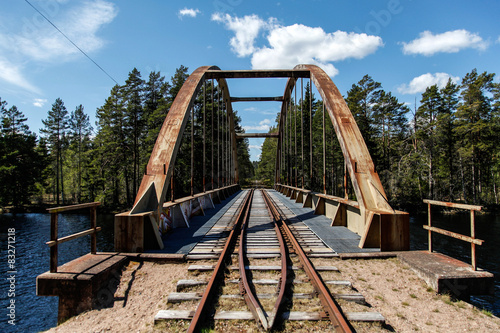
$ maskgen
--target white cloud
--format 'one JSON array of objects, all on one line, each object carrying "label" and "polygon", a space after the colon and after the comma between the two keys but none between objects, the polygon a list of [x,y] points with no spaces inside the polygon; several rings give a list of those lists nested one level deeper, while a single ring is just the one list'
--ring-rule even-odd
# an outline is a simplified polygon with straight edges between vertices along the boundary
[{"label": "white cloud", "polygon": [[[228,14],[213,14],[212,20],[224,23],[227,29],[234,32],[235,36],[231,38],[230,43],[233,52],[240,57],[251,56],[252,69],[267,69],[292,68],[298,64],[315,64],[321,67],[332,77],[336,75],[338,71],[331,62],[339,61],[351,58],[361,59],[374,52],[384,44],[379,36],[372,36],[362,33],[349,33],[342,31],[327,33],[320,27],[310,27],[300,24],[285,26],[279,25],[274,17],[265,21],[256,15],[246,16],[242,18],[232,17]],[[266,30],[268,33],[266,37],[269,46],[255,46],[256,40],[260,32]]]},{"label": "white cloud", "polygon": [[39,89],[31,84],[21,73],[21,68],[11,63],[7,60],[0,58],[0,78],[8,83],[12,84],[34,93],[40,93]]},{"label": "white cloud", "polygon": [[36,98],[33,102],[33,106],[41,108],[47,103],[47,99],[43,99]]},{"label": "white cloud", "polygon": [[461,79],[458,77],[452,76],[446,73],[437,73],[433,74],[427,73],[414,78],[411,80],[409,84],[404,84],[400,85],[397,89],[399,93],[406,94],[414,94],[421,93],[425,92],[426,88],[436,84],[440,88],[445,87],[450,78],[455,84]]},{"label": "white cloud", "polygon": [[430,56],[438,52],[453,53],[459,52],[460,50],[468,48],[474,48],[480,50],[484,50],[488,47],[488,43],[483,40],[478,34],[472,33],[463,29],[450,31],[444,33],[435,35],[429,31],[425,31],[420,34],[420,37],[408,43],[403,42],[403,50],[404,54],[421,54],[426,56]]},{"label": "white cloud", "polygon": [[262,148],[262,144],[260,145],[249,145],[249,149],[254,149],[261,150]]},{"label": "white cloud", "polygon": [[500,43],[500,36],[499,36],[496,42],[499,43]]},{"label": "white cloud", "polygon": [[188,16],[194,18],[198,15],[197,14],[201,13],[199,9],[193,9],[183,8],[185,9],[181,9],[178,14],[180,18],[185,17],[183,16]]},{"label": "white cloud", "polygon": [[259,32],[266,27],[274,25],[275,19],[272,18],[267,22],[263,20],[256,15],[247,15],[242,18],[232,17],[228,14],[216,13],[212,15],[212,20],[217,22],[224,23],[227,29],[234,32],[235,36],[230,39],[231,50],[236,53],[238,57],[250,56],[256,49],[254,45],[255,40],[258,36]]},{"label": "white cloud", "polygon": [[261,121],[260,120],[259,125],[255,126],[243,126],[244,130],[246,131],[250,130],[263,131],[269,131],[270,127],[271,127],[272,121],[271,119],[265,119]]},{"label": "white cloud", "polygon": [[[60,22],[54,22],[62,32],[84,51],[88,53],[97,51],[105,45],[105,41],[97,36],[97,32],[102,26],[111,22],[117,16],[117,11],[116,6],[112,3],[101,0],[97,0],[90,2],[85,2],[80,6],[71,10],[62,18]],[[68,56],[80,53],[63,35],[54,29],[51,25],[47,24],[45,28],[40,28],[31,34],[15,35],[10,38],[13,44],[18,46],[17,51],[35,60],[54,61],[69,60]]]},{"label": "white cloud", "polygon": [[[0,56],[8,60],[2,62],[3,69],[0,78],[19,87],[38,93],[39,89],[35,87],[26,79],[21,71],[21,64],[32,62],[41,62],[58,63],[72,60],[79,51],[62,35],[47,22],[37,22],[25,21],[19,33],[12,33],[13,27],[5,27],[9,32],[0,31]],[[102,0],[84,1],[77,6],[67,10],[57,9],[59,13],[52,22],[68,37],[86,53],[94,52],[102,48],[106,42],[96,34],[106,24],[110,23],[117,16],[117,8],[113,3]]]}]

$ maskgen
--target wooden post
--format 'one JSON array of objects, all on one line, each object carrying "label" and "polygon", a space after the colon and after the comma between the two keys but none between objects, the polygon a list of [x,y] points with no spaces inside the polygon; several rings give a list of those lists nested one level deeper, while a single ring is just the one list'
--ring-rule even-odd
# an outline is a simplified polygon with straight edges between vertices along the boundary
[{"label": "wooden post", "polygon": [[56,244],[54,246],[50,247],[50,272],[52,273],[56,273],[57,271],[58,259],[58,247],[57,243],[58,235],[58,214],[56,213],[51,213],[51,223],[50,240],[52,241],[56,241]]},{"label": "wooden post", "polygon": [[[475,272],[476,270],[476,252],[475,245],[472,241],[471,243],[471,253],[472,267]],[[475,239],[475,214],[474,210],[472,210],[470,211],[471,221],[471,238]]]},{"label": "wooden post", "polygon": [[[432,245],[432,232],[430,229],[428,232],[428,239],[429,251],[431,254],[433,250]],[[428,203],[428,226],[430,227],[432,226],[431,219],[431,203]]]},{"label": "wooden post", "polygon": [[94,230],[94,231],[91,235],[91,254],[96,254],[97,246],[96,248],[97,234],[97,225],[96,221],[97,219],[97,215],[96,210],[97,212],[96,206],[90,208],[90,228]]},{"label": "wooden post", "polygon": [[303,190],[304,188],[304,132],[303,125],[304,121],[303,114],[303,106],[304,102],[303,93],[303,78],[301,78],[301,107],[300,105],[301,112],[300,110],[301,116],[301,160],[302,164],[301,177],[301,186]]},{"label": "wooden post", "polygon": [[326,194],[326,144],[325,125],[325,104],[323,100],[322,105],[322,124],[323,152],[323,194]]}]

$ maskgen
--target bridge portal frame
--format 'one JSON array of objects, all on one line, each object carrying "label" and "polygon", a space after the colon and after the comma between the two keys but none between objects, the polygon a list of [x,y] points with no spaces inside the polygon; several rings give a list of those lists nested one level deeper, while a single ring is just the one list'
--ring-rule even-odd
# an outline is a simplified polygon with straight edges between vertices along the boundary
[{"label": "bridge portal frame", "polygon": [[[251,78],[288,78],[283,96],[271,99],[282,103],[280,118],[276,164],[276,188],[282,192],[293,193],[284,189],[291,187],[280,183],[279,171],[281,167],[280,160],[283,142],[284,120],[288,111],[287,107],[291,100],[291,94],[299,78],[308,78],[322,97],[325,109],[328,113],[340,145],[357,200],[354,204],[349,204],[349,200],[307,191],[305,203],[310,202],[316,213],[321,213],[332,217],[332,225],[344,225],[361,236],[360,247],[379,247],[382,251],[401,250],[409,250],[409,217],[407,213],[395,211],[390,205],[368,150],[353,116],[339,91],[329,76],[321,69],[314,65],[298,65],[292,70],[242,70],[224,71],[215,66],[201,66],[188,77],[174,101],[166,117],[154,147],[132,209],[126,215],[130,218],[143,216],[148,212],[152,219],[157,221],[165,201],[181,139],[189,118],[189,113],[197,96],[206,80],[216,79],[222,91],[222,97],[227,107],[231,139],[232,172],[235,183],[239,182],[236,149],[236,138],[245,137],[234,133],[234,119],[232,109],[232,102],[243,101],[239,98],[231,98],[226,79]],[[265,101],[271,98],[255,98],[254,101]]]}]

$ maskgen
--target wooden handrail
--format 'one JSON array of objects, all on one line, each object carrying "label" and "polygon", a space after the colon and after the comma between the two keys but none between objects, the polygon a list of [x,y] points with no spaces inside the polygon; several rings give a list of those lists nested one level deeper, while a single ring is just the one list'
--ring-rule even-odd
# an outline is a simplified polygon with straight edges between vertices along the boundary
[{"label": "wooden handrail", "polygon": [[429,204],[433,205],[442,206],[450,208],[457,208],[461,209],[470,210],[481,211],[482,207],[482,206],[471,205],[456,203],[447,202],[439,201],[424,199],[423,202]]},{"label": "wooden handrail", "polygon": [[472,238],[472,237],[453,232],[443,229],[430,226],[426,225],[423,225],[423,228],[427,230],[451,237],[465,241],[471,243],[478,245],[483,245],[481,244],[485,241],[480,239]]},{"label": "wooden handrail", "polygon": [[[471,263],[473,270],[477,269],[476,257],[476,253],[475,246],[480,245],[485,241],[475,238],[475,216],[474,212],[482,210],[482,206],[471,205],[439,201],[424,199],[423,202],[428,204],[428,225],[424,225],[423,228],[428,231],[428,236],[429,252],[433,252],[432,241],[432,232],[434,232],[448,236],[457,239],[471,243]],[[433,227],[431,217],[431,205],[441,206],[451,208],[457,208],[461,209],[470,210],[471,224],[471,236],[467,236],[439,228]]]},{"label": "wooden handrail", "polygon": [[53,208],[49,208],[46,210],[50,213],[57,213],[74,210],[86,208],[96,207],[100,205],[100,202],[93,202],[89,203],[79,204],[74,205],[57,207]]},{"label": "wooden handrail", "polygon": [[67,236],[63,237],[53,241],[46,242],[46,244],[50,247],[55,246],[53,245],[61,244],[68,241],[92,234],[96,232],[101,231],[102,227],[96,227],[96,229],[90,229],[77,233]]},{"label": "wooden handrail", "polygon": [[170,201],[166,202],[163,204],[163,208],[168,208],[179,204],[185,202],[214,193],[224,190],[229,189],[236,186],[240,186],[238,184],[235,184],[231,185],[215,189],[204,192],[197,193],[192,196],[187,196],[182,198],[176,199],[174,200],[176,201]]},{"label": "wooden handrail", "polygon": [[292,190],[299,191],[304,193],[311,194],[315,196],[329,200],[335,201],[355,208],[359,209],[360,207],[358,202],[356,201],[335,196],[312,191],[311,190],[299,188],[287,185],[280,184],[276,184],[278,185]]},{"label": "wooden handrail", "polygon": [[[97,217],[97,208],[100,204],[100,202],[91,202],[93,203],[88,203],[57,207],[47,209],[51,216],[51,222],[50,241],[46,243],[50,248],[50,273],[57,273],[58,259],[58,244],[79,238],[87,235],[91,235],[91,248],[90,253],[96,254],[97,232],[101,230],[101,227],[97,227],[96,223]],[[58,238],[58,213],[79,209],[83,209],[85,208],[90,208],[90,229],[70,235],[64,237]]]}]

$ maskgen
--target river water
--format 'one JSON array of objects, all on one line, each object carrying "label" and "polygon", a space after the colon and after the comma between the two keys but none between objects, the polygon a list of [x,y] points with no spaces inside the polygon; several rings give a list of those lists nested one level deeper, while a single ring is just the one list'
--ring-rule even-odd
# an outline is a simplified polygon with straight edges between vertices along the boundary
[{"label": "river water", "polygon": [[[0,214],[0,332],[37,332],[48,329],[57,325],[58,297],[36,297],[36,277],[49,270],[49,247],[45,244],[50,238],[50,214]],[[88,214],[60,214],[58,225],[59,238],[90,228],[90,219]],[[90,252],[90,236],[86,236],[59,245],[59,265]],[[97,246],[97,251],[113,251],[113,223],[114,217],[110,215],[98,215],[97,225],[102,227],[102,231],[98,233]],[[15,274],[9,274],[8,250],[9,240],[11,241],[10,245],[15,247]],[[9,324],[9,317],[10,311],[8,307],[13,299],[15,303],[15,326]],[[11,275],[15,275],[15,296],[9,297],[9,290],[11,290],[11,283],[7,280]],[[15,228],[15,243],[8,232]]]},{"label": "river water", "polygon": [[[49,270],[49,249],[45,242],[49,240],[50,230],[50,214],[0,214],[0,305],[0,332],[38,332],[56,326],[58,301],[56,297],[36,297],[36,276]],[[500,216],[484,214],[476,217],[476,237],[486,241],[483,245],[477,247],[478,266],[496,275],[495,295],[490,297],[475,297],[471,302],[490,311],[500,317],[500,256],[498,255],[497,242],[500,238]],[[470,263],[470,244],[436,234],[434,238],[434,249]],[[468,214],[445,215],[433,212],[433,225],[439,227],[469,235],[470,231]],[[88,229],[90,225],[88,214],[59,214],[59,238],[68,235]],[[90,252],[90,235],[59,245],[59,265]],[[427,250],[427,233],[421,226],[427,223],[427,215],[413,215],[410,220],[412,250]],[[113,251],[113,215],[98,215],[98,225],[103,229],[98,235],[97,247],[98,251]],[[10,231],[15,228],[15,244],[10,238],[11,246],[15,246],[15,274],[10,273],[8,251]],[[9,324],[9,303],[15,300],[15,326]],[[9,294],[12,284],[8,279],[11,275],[15,275],[15,296]]]}]

